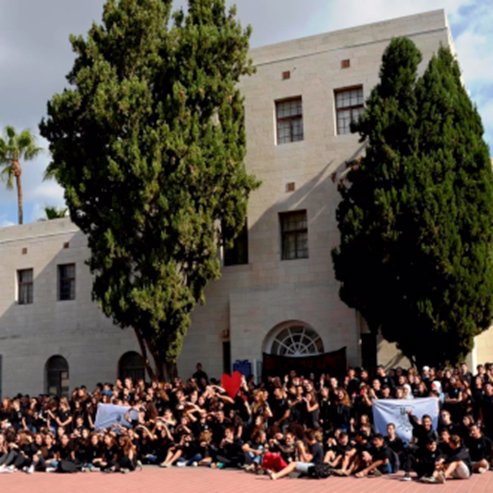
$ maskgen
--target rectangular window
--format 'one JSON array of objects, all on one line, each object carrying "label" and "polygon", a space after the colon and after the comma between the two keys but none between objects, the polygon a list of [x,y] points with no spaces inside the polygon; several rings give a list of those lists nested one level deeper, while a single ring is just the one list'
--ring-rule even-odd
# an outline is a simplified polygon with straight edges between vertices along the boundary
[{"label": "rectangular window", "polygon": [[75,299],[75,277],[76,273],[75,268],[75,264],[70,264],[58,265],[58,300],[71,300]]},{"label": "rectangular window", "polygon": [[351,122],[356,121],[364,110],[363,86],[354,87],[345,89],[339,89],[335,91],[335,102],[337,126],[337,135],[351,133],[350,126]]},{"label": "rectangular window", "polygon": [[302,100],[301,96],[293,98],[280,101],[276,101],[277,142],[278,145],[303,140],[304,136],[303,131]]},{"label": "rectangular window", "polygon": [[230,266],[237,265],[248,264],[248,229],[247,222],[246,220],[243,227],[234,240],[233,245],[229,248],[224,248],[224,266]]},{"label": "rectangular window", "polygon": [[33,304],[33,269],[23,269],[17,271],[18,291],[18,304]]},{"label": "rectangular window", "polygon": [[308,238],[307,215],[306,211],[298,211],[282,213],[280,215],[281,239],[281,259],[286,260],[308,258]]}]

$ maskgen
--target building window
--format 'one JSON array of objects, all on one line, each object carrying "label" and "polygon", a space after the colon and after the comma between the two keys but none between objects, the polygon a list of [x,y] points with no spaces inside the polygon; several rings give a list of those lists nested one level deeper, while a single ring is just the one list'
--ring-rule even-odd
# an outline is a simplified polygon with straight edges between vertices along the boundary
[{"label": "building window", "polygon": [[33,269],[24,269],[17,271],[18,289],[18,304],[33,304]]},{"label": "building window", "polygon": [[335,91],[335,101],[337,125],[337,134],[347,134],[351,133],[350,124],[358,119],[364,109],[363,87],[361,86],[344,89],[339,89]]},{"label": "building window", "polygon": [[308,240],[307,217],[306,211],[293,211],[295,212],[280,213],[281,239],[281,256],[282,260],[286,260],[308,258]]},{"label": "building window", "polygon": [[249,260],[248,255],[248,228],[246,220],[244,226],[233,241],[233,245],[229,248],[225,247],[224,252],[224,265],[229,266],[247,264]]},{"label": "building window", "polygon": [[280,101],[276,101],[277,142],[278,145],[303,140],[304,135],[303,132],[302,99],[302,98],[301,97],[292,98]]},{"label": "building window", "polygon": [[75,264],[64,264],[58,266],[58,300],[75,300]]},{"label": "building window", "polygon": [[61,356],[58,355],[50,357],[45,366],[46,391],[49,395],[62,396],[67,396],[69,392],[69,367],[65,358]]},{"label": "building window", "polygon": [[305,325],[299,324],[295,324],[287,327],[278,333],[272,343],[270,350],[270,354],[281,356],[300,357],[322,354],[324,351],[323,342],[318,333]]}]

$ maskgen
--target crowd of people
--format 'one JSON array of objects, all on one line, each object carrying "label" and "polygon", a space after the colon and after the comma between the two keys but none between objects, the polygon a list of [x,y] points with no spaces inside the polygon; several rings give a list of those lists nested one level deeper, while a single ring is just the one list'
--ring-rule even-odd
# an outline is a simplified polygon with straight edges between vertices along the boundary
[{"label": "crowd of people", "polygon": [[[236,396],[229,395],[216,379],[210,379],[198,363],[195,374],[187,381],[177,378],[172,382],[149,382],[127,378],[111,383],[98,384],[91,393],[84,387],[75,388],[68,397],[21,395],[3,399],[0,408],[0,473],[21,472],[131,472],[146,464],[167,467],[241,468],[249,472],[269,475],[273,481],[293,474],[321,478],[331,475],[361,477],[403,472],[396,477],[406,480],[414,477],[424,482],[443,482],[451,478],[466,479],[474,473],[484,473],[491,468],[493,431],[493,364],[479,365],[474,376],[464,363],[456,368],[435,369],[430,367],[386,370],[380,365],[372,375],[365,369],[349,369],[343,378],[327,375],[297,375],[294,371],[283,377],[270,377],[258,384],[251,378],[243,378]],[[408,443],[399,438],[394,423],[388,422],[385,433],[374,433],[372,406],[379,399],[411,399],[435,396],[441,405],[438,426],[433,428],[431,416],[414,416],[410,410],[408,420],[412,428],[412,440]],[[123,418],[104,430],[95,426],[99,403],[127,407]]]}]

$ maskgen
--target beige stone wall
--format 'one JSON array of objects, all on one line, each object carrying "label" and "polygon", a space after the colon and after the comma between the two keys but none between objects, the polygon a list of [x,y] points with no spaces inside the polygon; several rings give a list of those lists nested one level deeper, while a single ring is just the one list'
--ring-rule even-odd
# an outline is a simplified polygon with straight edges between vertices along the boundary
[{"label": "beige stone wall", "polygon": [[[448,33],[443,10],[428,13],[286,42],[252,50],[252,55],[257,68],[255,75],[242,81],[241,87],[245,98],[248,149],[246,162],[248,169],[262,181],[261,187],[253,193],[248,207],[250,265],[224,268],[222,279],[208,288],[206,305],[196,310],[180,364],[183,374],[189,373],[195,364],[197,349],[202,348],[200,360],[211,374],[219,375],[222,371],[221,334],[226,328],[230,330],[232,359],[259,360],[268,331],[285,321],[294,320],[305,322],[321,335],[326,352],[348,346],[348,362],[353,365],[360,365],[359,329],[354,312],[340,301],[329,252],[340,242],[334,213],[340,197],[330,177],[332,173],[344,170],[344,163],[362,152],[356,135],[336,135],[334,99],[334,90],[362,84],[365,98],[377,82],[382,53],[393,36],[409,35],[423,52],[424,65],[441,43],[447,45]],[[307,209],[309,241],[309,259],[281,262],[279,212]],[[304,141],[276,145],[275,100],[302,96],[303,109]],[[286,192],[287,182],[295,182],[295,192]],[[342,59],[350,59],[350,68],[341,69]],[[283,71],[290,71],[290,80],[282,80]]]},{"label": "beige stone wall", "polygon": [[[68,361],[70,388],[84,384],[91,387],[100,381],[112,381],[116,378],[119,358],[127,351],[138,349],[132,332],[122,331],[111,323],[91,300],[91,280],[88,267],[84,263],[89,254],[84,236],[67,218],[0,229],[0,342],[0,353],[2,357],[2,395],[12,395],[18,392],[37,393],[45,391],[45,364],[52,355],[61,355]],[[76,263],[76,291],[75,300],[57,301],[57,265],[67,263]],[[17,270],[33,268],[34,282],[33,303],[25,305],[17,304]]]}]

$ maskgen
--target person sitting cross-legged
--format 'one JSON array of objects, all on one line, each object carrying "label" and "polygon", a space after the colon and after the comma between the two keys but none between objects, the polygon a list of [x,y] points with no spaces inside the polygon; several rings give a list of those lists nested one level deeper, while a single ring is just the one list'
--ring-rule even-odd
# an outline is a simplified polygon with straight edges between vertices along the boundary
[{"label": "person sitting cross-legged", "polygon": [[377,476],[394,472],[392,468],[393,451],[385,444],[384,436],[380,434],[375,434],[372,440],[372,448],[362,456],[365,463],[365,467],[355,474],[356,477],[360,478],[371,475]]}]

